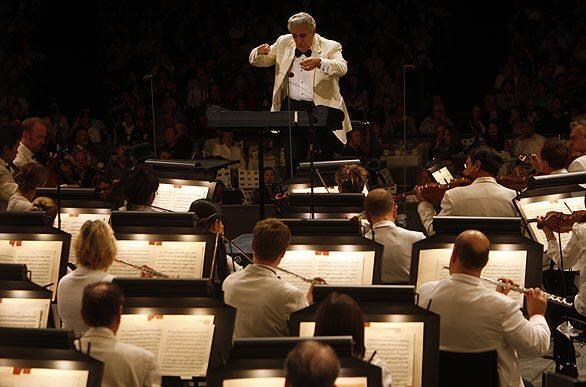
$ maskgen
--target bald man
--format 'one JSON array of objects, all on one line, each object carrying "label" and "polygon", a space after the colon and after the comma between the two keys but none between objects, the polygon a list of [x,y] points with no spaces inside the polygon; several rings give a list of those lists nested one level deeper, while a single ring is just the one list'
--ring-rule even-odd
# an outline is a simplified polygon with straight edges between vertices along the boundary
[{"label": "bald man", "polygon": [[[490,242],[482,232],[469,230],[460,234],[456,239],[450,260],[450,278],[427,283],[419,287],[419,306],[427,307],[431,300],[430,311],[441,315],[440,340],[440,350],[455,352],[484,352],[496,350],[498,358],[497,363],[500,386],[523,387],[517,352],[521,352],[525,355],[541,356],[549,351],[550,331],[544,316],[547,304],[547,296],[538,289],[530,289],[526,296],[529,320],[525,319],[516,301],[506,295],[507,291],[501,288],[489,288],[480,276],[488,261]],[[505,282],[512,283],[509,279],[501,279]]]},{"label": "bald man", "polygon": [[288,355],[285,363],[286,373],[286,378],[285,387],[335,387],[335,383],[340,371],[340,364],[337,356],[330,346],[316,341],[304,341],[296,346]]},{"label": "bald man", "polygon": [[573,126],[571,131],[570,138],[570,148],[572,153],[579,156],[569,165],[568,170],[570,172],[579,172],[586,171],[586,124],[580,123]]}]

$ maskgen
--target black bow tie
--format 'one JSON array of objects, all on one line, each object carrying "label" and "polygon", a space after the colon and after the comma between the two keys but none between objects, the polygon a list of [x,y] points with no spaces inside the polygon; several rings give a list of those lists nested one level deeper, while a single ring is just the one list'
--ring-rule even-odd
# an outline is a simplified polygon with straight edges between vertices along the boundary
[{"label": "black bow tie", "polygon": [[307,50],[307,51],[302,53],[302,52],[297,49],[295,49],[295,57],[301,57],[299,56],[304,55],[309,58],[309,56],[310,58],[312,53],[311,49]]}]

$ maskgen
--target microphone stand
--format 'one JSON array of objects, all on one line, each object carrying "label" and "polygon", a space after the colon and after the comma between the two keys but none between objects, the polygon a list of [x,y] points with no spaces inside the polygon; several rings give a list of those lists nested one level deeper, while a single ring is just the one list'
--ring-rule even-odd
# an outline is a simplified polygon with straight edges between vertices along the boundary
[{"label": "microphone stand", "polygon": [[154,151],[155,155],[155,159],[156,161],[158,155],[157,150],[156,128],[155,112],[154,97],[154,83],[153,79],[154,77],[151,73],[150,78],[150,85],[151,103],[152,119],[153,141]]}]

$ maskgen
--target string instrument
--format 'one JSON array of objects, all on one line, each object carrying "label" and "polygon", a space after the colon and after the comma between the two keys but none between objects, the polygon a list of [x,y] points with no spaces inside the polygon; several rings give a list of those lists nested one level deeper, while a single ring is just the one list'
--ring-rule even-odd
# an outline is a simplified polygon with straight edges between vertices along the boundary
[{"label": "string instrument", "polygon": [[[525,294],[530,290],[527,288],[502,282],[497,280],[493,280],[485,277],[479,277],[483,280],[491,283],[497,286],[509,289],[516,292]],[[550,293],[545,293],[549,302],[555,303],[567,307],[573,307],[573,304],[567,301],[562,297],[556,295],[548,294]]]},{"label": "string instrument", "polygon": [[529,178],[534,175],[527,174],[523,175],[516,173],[511,174],[507,174],[499,175],[496,179],[497,183],[505,187],[513,190],[518,191],[524,190],[527,186]]},{"label": "string instrument", "polygon": [[[424,185],[420,186],[421,194],[425,200],[435,205],[440,204],[446,191],[458,187],[466,186],[470,185],[474,181],[470,178],[464,177],[452,179],[448,184],[432,183],[425,183]],[[404,201],[407,196],[414,195],[417,193],[413,190],[396,196],[396,201]]]},{"label": "string instrument", "polygon": [[538,219],[537,224],[538,229],[542,229],[546,227],[557,233],[566,233],[571,231],[573,227],[574,223],[582,223],[586,222],[586,210],[578,210],[580,211],[575,211],[570,214],[565,214],[561,212],[549,211],[543,219]]},{"label": "string instrument", "polygon": [[157,271],[150,267],[146,265],[141,266],[129,263],[123,260],[117,259],[115,259],[115,261],[122,264],[136,269],[141,271],[146,277],[163,278],[170,278],[170,276],[163,273]]}]

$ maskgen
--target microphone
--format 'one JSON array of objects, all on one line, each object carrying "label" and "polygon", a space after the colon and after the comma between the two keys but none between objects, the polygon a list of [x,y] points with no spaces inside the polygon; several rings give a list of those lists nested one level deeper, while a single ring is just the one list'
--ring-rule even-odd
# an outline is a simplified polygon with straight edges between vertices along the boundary
[{"label": "microphone", "polygon": [[148,81],[154,78],[154,75],[152,74],[147,74],[143,77],[143,81]]}]

